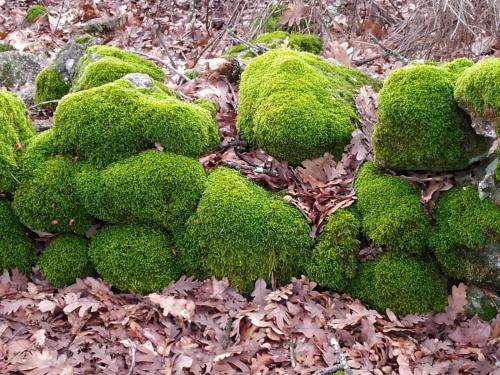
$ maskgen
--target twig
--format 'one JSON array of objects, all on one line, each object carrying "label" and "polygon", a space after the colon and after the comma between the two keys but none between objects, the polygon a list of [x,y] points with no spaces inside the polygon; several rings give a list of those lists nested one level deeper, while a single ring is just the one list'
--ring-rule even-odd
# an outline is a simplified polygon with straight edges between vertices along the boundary
[{"label": "twig", "polygon": [[262,45],[255,45],[239,37],[232,32],[228,32],[228,37],[233,41],[235,41],[244,45],[255,55],[259,55],[269,50],[270,49]]},{"label": "twig", "polygon": [[129,339],[128,338],[129,345],[130,343],[130,348],[131,364],[128,371],[128,375],[132,375],[134,371],[136,364],[136,347],[133,341]]},{"label": "twig", "polygon": [[188,24],[192,24],[194,16],[196,5],[196,0],[191,0],[187,18],[186,23]]},{"label": "twig", "polygon": [[365,64],[369,63],[380,58],[383,58],[390,54],[386,52],[387,53],[381,54],[380,54],[367,58],[359,60],[354,60],[353,62],[355,66],[361,66]]},{"label": "twig", "polygon": [[314,375],[330,375],[340,370],[343,370],[343,366],[339,364],[334,366],[328,367],[324,369],[318,370],[317,371],[312,374]]},{"label": "twig", "polygon": [[58,100],[49,100],[51,101],[46,101],[34,104],[29,108],[35,108],[49,104],[56,104],[60,101]]},{"label": "twig", "polygon": [[172,72],[180,76],[183,80],[187,81],[191,81],[192,80],[175,68],[169,63],[163,60],[149,54],[139,51],[130,51],[142,56],[146,57],[163,65]]},{"label": "twig", "polygon": [[54,29],[53,32],[57,31],[62,15],[65,5],[66,0],[63,0],[61,3],[61,7],[59,11],[59,15]]},{"label": "twig", "polygon": [[289,341],[289,352],[290,360],[292,368],[295,368],[296,366],[295,353],[295,345],[292,338]]},{"label": "twig", "polygon": [[236,112],[238,108],[238,98],[231,84],[228,79],[225,75],[223,75],[222,78],[228,86],[231,92],[231,93],[233,100],[233,108]]},{"label": "twig", "polygon": [[352,375],[352,372],[348,364],[345,356],[337,340],[333,335],[330,340],[330,343],[338,354],[341,367],[346,375]]},{"label": "twig", "polygon": [[410,60],[403,56],[398,52],[387,47],[381,43],[381,41],[372,34],[370,34],[370,37],[372,41],[380,47],[387,53],[392,55],[401,61],[406,65],[410,62]]},{"label": "twig", "polygon": [[176,69],[178,68],[173,57],[170,53],[169,50],[166,45],[161,34],[161,25],[159,21],[160,20],[155,21],[157,22],[156,35],[160,44],[164,50],[167,56],[170,61],[171,65]]}]

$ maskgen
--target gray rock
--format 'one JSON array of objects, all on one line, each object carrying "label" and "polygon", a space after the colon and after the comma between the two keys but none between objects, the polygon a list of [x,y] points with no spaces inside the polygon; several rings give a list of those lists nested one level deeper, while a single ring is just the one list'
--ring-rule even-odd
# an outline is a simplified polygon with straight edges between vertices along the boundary
[{"label": "gray rock", "polygon": [[494,160],[489,163],[484,172],[484,174],[478,184],[479,197],[482,199],[491,199],[495,204],[500,205],[500,184],[495,175],[496,168],[499,158],[495,158]]},{"label": "gray rock", "polygon": [[468,251],[465,260],[468,266],[468,272],[464,277],[466,280],[483,287],[490,288],[497,291],[500,291],[500,242],[496,242],[482,249],[478,249],[478,251]]},{"label": "gray rock", "polygon": [[496,139],[497,137],[495,126],[491,121],[482,118],[476,117],[471,117],[471,125],[476,133],[477,134],[486,137]]},{"label": "gray rock", "polygon": [[132,84],[138,88],[149,88],[153,87],[153,81],[151,77],[149,75],[141,73],[129,73],[123,77],[123,79],[127,80],[132,83]]},{"label": "gray rock", "polygon": [[77,64],[79,60],[84,54],[85,50],[88,46],[98,44],[100,39],[95,38],[83,43],[78,43],[74,41],[69,41],[65,46],[59,53],[56,58],[53,64],[55,70],[59,72],[62,78],[66,83],[71,84],[74,78],[76,71]]},{"label": "gray rock", "polygon": [[84,26],[85,32],[92,33],[100,33],[109,32],[113,30],[119,23],[123,19],[124,15],[120,13],[119,15],[108,17],[101,17],[89,20]]},{"label": "gray rock", "polygon": [[43,68],[43,63],[36,57],[34,55],[17,51],[8,51],[0,53],[0,87],[4,87],[16,91],[21,89],[26,85],[33,85],[37,74]]},{"label": "gray rock", "polygon": [[487,294],[484,290],[476,286],[472,285],[467,285],[467,289],[466,293],[467,297],[467,303],[465,307],[466,312],[468,317],[471,318],[476,315],[480,318],[486,321],[490,321],[492,319],[496,316],[498,312],[498,308],[497,304],[500,304],[500,298],[492,293]]}]

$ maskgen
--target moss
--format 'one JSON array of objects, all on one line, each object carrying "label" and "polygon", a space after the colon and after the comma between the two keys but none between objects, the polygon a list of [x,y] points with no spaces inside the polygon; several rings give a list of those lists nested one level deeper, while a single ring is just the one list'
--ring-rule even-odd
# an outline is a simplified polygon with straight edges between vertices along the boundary
[{"label": "moss", "polygon": [[351,294],[383,313],[388,308],[400,315],[420,313],[437,312],[443,310],[447,302],[447,286],[446,279],[442,277],[436,264],[429,258],[414,257],[389,251],[374,260],[362,264],[356,277],[351,286]]},{"label": "moss", "polygon": [[472,279],[479,283],[483,282],[488,278],[489,266],[481,262],[481,253],[491,246],[500,243],[500,208],[488,199],[480,200],[476,187],[471,185],[456,187],[442,195],[437,203],[435,211],[436,221],[436,227],[431,237],[430,243],[443,270],[450,276],[461,279]]},{"label": "moss", "polygon": [[40,257],[38,263],[42,274],[54,287],[61,288],[74,283],[77,278],[84,278],[90,276],[94,276],[95,272],[88,256],[87,242],[83,237],[72,235],[64,235],[51,241]]},{"label": "moss", "polygon": [[155,80],[162,82],[165,76],[162,70],[152,62],[143,58],[132,52],[118,49],[114,47],[99,45],[87,47],[85,55],[79,60],[76,72],[76,77],[73,83],[72,91],[78,91],[96,87],[112,82],[124,76],[129,73],[143,73],[148,75]]},{"label": "moss", "polygon": [[0,53],[3,52],[15,50],[16,49],[7,43],[0,43]]},{"label": "moss", "polygon": [[23,149],[20,157],[18,158],[19,162],[20,170],[16,177],[22,181],[32,178],[35,171],[39,167],[52,156],[57,155],[57,150],[54,143],[53,129],[49,129],[41,133],[35,135],[26,141],[26,145]]},{"label": "moss", "polygon": [[85,44],[94,39],[94,36],[93,36],[89,34],[85,34],[83,35],[78,36],[73,40],[78,44]]},{"label": "moss", "polygon": [[393,169],[442,171],[447,170],[463,169],[487,152],[490,142],[483,137],[477,136],[470,124],[470,118],[459,108],[454,100],[452,78],[444,68],[426,65],[417,65],[396,70],[387,78],[379,96],[378,123],[375,128],[372,140],[374,149],[374,160],[377,165]]},{"label": "moss", "polygon": [[27,275],[32,273],[32,268],[36,262],[36,257],[31,247],[28,238],[24,229],[12,210],[10,202],[6,200],[0,200],[0,270],[16,268]]},{"label": "moss", "polygon": [[31,125],[25,105],[17,96],[6,91],[0,89],[0,193],[13,192],[17,186],[17,181],[15,175],[17,171],[17,154],[23,143],[34,134]]},{"label": "moss", "polygon": [[154,151],[149,151],[111,165],[100,171],[93,171],[89,170],[81,173],[77,178],[77,189],[80,197],[86,208],[92,215],[109,223],[145,223],[163,227],[170,231],[176,231],[181,229],[189,217],[195,212],[198,202],[205,187],[206,177],[202,165],[196,160],[182,156]]},{"label": "moss", "polygon": [[26,14],[25,17],[26,22],[30,23],[34,23],[47,13],[47,9],[42,5],[37,4],[35,5],[31,5],[28,9]]},{"label": "moss", "polygon": [[357,265],[357,254],[360,242],[357,238],[361,224],[354,214],[347,210],[343,209],[337,211],[327,218],[322,234],[318,237],[318,242],[306,264],[307,275],[312,279],[321,285],[340,291],[344,291],[356,273]]},{"label": "moss", "polygon": [[79,200],[76,191],[75,176],[81,169],[81,164],[68,157],[57,156],[40,165],[33,173],[33,178],[22,182],[15,193],[13,206],[16,213],[24,224],[34,230],[49,232],[66,232],[83,234],[92,224],[92,219],[86,212]]},{"label": "moss", "polygon": [[35,92],[34,99],[35,103],[40,103],[50,101],[57,100],[61,98],[69,92],[70,87],[52,65],[50,65],[39,72],[35,80]]},{"label": "moss", "polygon": [[500,132],[500,86],[499,82],[500,72],[500,59],[496,58],[485,58],[463,72],[457,81],[454,93],[456,99],[460,106],[473,115],[493,122],[496,126],[497,132]]},{"label": "moss", "polygon": [[309,225],[297,209],[240,176],[238,172],[220,167],[209,175],[208,184],[195,214],[189,219],[187,230],[176,239],[177,253],[180,264],[180,268],[198,277],[205,278],[211,276],[228,278],[232,286],[245,293],[251,293],[256,278],[263,278],[270,282],[272,272],[276,273],[278,281],[282,283],[288,282],[291,276],[299,276],[304,268],[305,261],[310,251]]},{"label": "moss", "polygon": [[470,59],[462,57],[463,58],[458,58],[450,62],[448,62],[442,65],[443,68],[451,75],[453,83],[455,83],[460,75],[468,68],[474,65],[474,61]]},{"label": "moss", "polygon": [[359,170],[355,182],[355,189],[358,200],[357,206],[362,216],[362,228],[367,237],[373,241],[376,246],[384,245],[396,251],[419,254],[423,252],[427,247],[430,230],[430,223],[420,202],[418,193],[411,184],[398,177],[387,176],[377,169],[372,162],[366,162]]},{"label": "moss", "polygon": [[171,281],[179,276],[169,250],[170,241],[167,236],[160,231],[142,225],[122,225],[105,227],[92,238],[89,250],[90,257],[97,271],[105,281],[122,291],[129,291],[140,294],[158,291],[164,287]]},{"label": "moss", "polygon": [[490,321],[496,316],[499,311],[497,306],[494,301],[490,298],[486,292],[479,288],[473,285],[467,285],[467,304],[465,305],[465,309],[469,318],[473,317],[476,315],[481,319],[485,321]]},{"label": "moss", "polygon": [[319,57],[312,54],[277,48],[253,59],[243,73],[240,86],[240,102],[237,120],[237,127],[243,140],[247,141],[254,147],[262,148],[275,157],[286,160],[295,165],[306,159],[318,157],[328,151],[338,157],[349,142],[357,119],[354,107],[353,93],[360,86],[371,83],[370,79],[360,72],[345,66],[330,64]]},{"label": "moss", "polygon": [[188,70],[183,73],[190,79],[194,79],[199,77],[201,73],[197,70]]},{"label": "moss", "polygon": [[194,104],[184,102],[155,87],[146,89],[139,89],[127,80],[120,80],[89,90],[66,95],[60,102],[54,115],[54,135],[57,147],[68,152],[73,152],[101,167],[130,156],[154,146],[155,141],[160,143],[166,151],[193,157],[201,155],[217,145],[219,141],[217,125],[211,113],[205,109]]}]

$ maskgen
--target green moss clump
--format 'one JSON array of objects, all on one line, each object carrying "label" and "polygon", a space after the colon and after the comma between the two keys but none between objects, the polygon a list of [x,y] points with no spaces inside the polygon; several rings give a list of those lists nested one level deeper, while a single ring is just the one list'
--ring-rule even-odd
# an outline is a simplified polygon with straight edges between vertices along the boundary
[{"label": "green moss clump", "polygon": [[352,295],[383,313],[388,308],[397,314],[403,315],[408,314],[435,312],[443,310],[447,302],[447,284],[446,279],[442,277],[436,264],[429,258],[414,257],[389,251],[374,260],[361,264],[358,273],[350,287]]},{"label": "green moss clump", "polygon": [[347,66],[333,65],[312,54],[284,49],[275,49],[257,57],[252,60],[243,73],[240,86],[240,103],[237,120],[237,127],[243,140],[247,141],[254,147],[262,148],[275,157],[297,165],[303,160],[318,157],[328,151],[338,157],[349,142],[357,119],[354,107],[353,93],[358,88],[373,81],[362,73]]},{"label": "green moss clump", "polygon": [[75,176],[81,169],[82,165],[69,157],[57,156],[42,164],[33,171],[33,177],[21,183],[15,193],[13,206],[16,213],[24,224],[34,230],[49,232],[65,232],[82,234],[92,225],[92,217],[87,214],[77,195],[75,183]]},{"label": "green moss clump", "polygon": [[38,263],[42,274],[54,287],[61,288],[74,283],[77,278],[84,278],[90,276],[94,276],[95,272],[88,256],[86,240],[82,237],[74,235],[64,235],[51,241],[40,257]]},{"label": "green moss clump", "polygon": [[142,294],[161,290],[171,281],[179,276],[178,271],[175,267],[169,248],[170,242],[167,236],[158,230],[139,225],[106,226],[92,238],[89,250],[90,257],[97,271],[105,281],[124,292],[132,292]]},{"label": "green moss clump", "polygon": [[276,273],[278,281],[282,283],[288,282],[291,276],[299,276],[304,269],[305,261],[310,253],[311,240],[309,236],[309,226],[298,210],[281,199],[272,195],[243,177],[236,171],[223,168],[218,168],[209,175],[208,184],[195,214],[189,219],[187,230],[176,239],[177,255],[182,269],[198,277],[205,278],[211,276],[228,278],[232,286],[244,293],[251,293],[256,278],[263,278],[270,282],[272,272]]},{"label": "green moss clump", "polygon": [[372,140],[374,149],[374,161],[379,166],[401,170],[421,170],[438,171],[463,169],[486,154],[490,145],[489,140],[476,134],[470,124],[470,118],[458,106],[453,97],[453,89],[452,76],[444,68],[426,65],[417,65],[396,70],[386,80],[379,96],[378,123],[375,128]]},{"label": "green moss clump", "polygon": [[40,103],[50,101],[57,100],[61,98],[69,92],[70,88],[69,84],[62,78],[60,73],[51,65],[40,71],[35,80],[35,92],[34,99],[35,103]]},{"label": "green moss clump", "polygon": [[448,62],[442,65],[443,68],[449,73],[452,78],[453,83],[455,83],[460,75],[468,68],[474,65],[474,61],[470,59],[462,57],[463,58],[458,58],[450,62]]},{"label": "green moss clump", "polygon": [[357,206],[362,216],[362,228],[367,237],[371,239],[377,247],[384,245],[396,251],[415,254],[422,253],[427,247],[430,230],[430,224],[423,206],[420,202],[418,193],[410,183],[398,177],[387,176],[377,169],[372,162],[367,162],[359,169],[355,183],[355,189],[358,199]]},{"label": "green moss clump", "polygon": [[461,107],[475,117],[479,117],[493,122],[496,126],[497,132],[500,132],[500,87],[499,83],[500,77],[500,59],[496,58],[486,58],[481,60],[473,66],[465,70],[462,75],[458,78],[454,93],[455,98]]},{"label": "green moss clump", "polygon": [[0,193],[10,193],[14,191],[17,186],[17,181],[15,175],[17,171],[17,160],[18,152],[22,147],[23,142],[34,135],[25,105],[17,96],[6,91],[0,89]]},{"label": "green moss clump", "polygon": [[163,82],[165,74],[156,64],[139,56],[133,52],[121,50],[117,48],[103,45],[94,45],[87,48],[85,54],[79,60],[73,85],[72,91],[79,91],[100,86],[104,84],[109,83],[121,78],[129,73],[143,73],[148,75],[155,80]]},{"label": "green moss clump", "polygon": [[337,211],[327,218],[323,231],[319,237],[318,242],[306,264],[307,275],[313,280],[323,286],[331,288],[338,291],[344,291],[356,273],[358,263],[357,258],[357,254],[360,242],[357,238],[360,228],[360,223],[357,217],[348,210],[343,209]]},{"label": "green moss clump", "polygon": [[210,112],[200,106],[182,101],[166,93],[157,87],[139,89],[127,80],[121,79],[112,83],[91,89],[67,95],[60,101],[54,116],[54,135],[57,148],[68,152],[73,152],[100,167],[131,156],[139,152],[153,147],[155,142],[160,143],[166,151],[187,156],[196,157],[208,151],[219,143],[218,129],[215,120]]},{"label": "green moss clump", "polygon": [[41,133],[35,135],[26,141],[26,145],[22,150],[21,155],[18,159],[19,161],[20,170],[17,175],[18,179],[23,180],[32,178],[34,171],[52,156],[57,155],[57,150],[54,143],[53,129],[49,129]]},{"label": "green moss clump", "polygon": [[80,197],[86,208],[92,215],[109,223],[130,223],[137,222],[150,224],[163,227],[168,230],[174,232],[180,230],[195,211],[199,200],[205,188],[206,178],[202,165],[196,160],[183,156],[153,151],[149,151],[113,164],[102,170],[88,170],[81,173],[77,178],[77,189]]},{"label": "green moss clump", "polygon": [[85,44],[90,41],[94,39],[94,36],[93,36],[89,34],[86,34],[78,36],[73,40],[78,44]]},{"label": "green moss clump", "polygon": [[15,215],[10,204],[7,200],[0,200],[0,271],[6,269],[18,268],[22,272],[28,275],[32,273],[32,268],[36,262],[36,256],[32,248],[29,240],[24,229]]},{"label": "green moss clump", "polygon": [[430,239],[430,243],[443,270],[450,276],[460,279],[472,280],[477,283],[500,287],[498,276],[498,271],[495,267],[494,261],[488,257],[484,260],[482,255],[492,246],[498,249],[500,241],[500,208],[488,199],[481,200],[474,185],[456,187],[442,195],[438,201],[435,211],[436,221],[436,227]]},{"label": "green moss clump", "polygon": [[27,12],[25,16],[25,21],[29,23],[33,23],[40,19],[43,16],[48,13],[46,8],[42,5],[36,4],[37,5],[32,5],[29,7]]},{"label": "green moss clump", "polygon": [[7,43],[0,43],[0,53],[3,52],[15,50],[16,49]]}]

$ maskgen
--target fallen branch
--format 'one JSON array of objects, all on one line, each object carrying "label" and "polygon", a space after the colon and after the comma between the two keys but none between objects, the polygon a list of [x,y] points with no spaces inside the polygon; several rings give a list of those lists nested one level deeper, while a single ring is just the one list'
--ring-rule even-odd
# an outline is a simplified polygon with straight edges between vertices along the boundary
[{"label": "fallen branch", "polygon": [[128,375],[132,375],[134,371],[136,364],[136,348],[135,344],[132,340],[128,339],[128,341],[130,346],[131,364],[128,371]]},{"label": "fallen branch", "polygon": [[344,372],[345,375],[352,375],[352,372],[349,365],[348,364],[345,356],[337,340],[333,335],[331,339],[330,338],[330,343],[338,354],[341,367],[341,368]]},{"label": "fallen branch", "polygon": [[176,69],[178,68],[172,55],[171,55],[169,50],[165,43],[161,34],[161,25],[159,21],[157,20],[156,36],[157,36],[159,43],[165,52],[167,56],[170,61],[171,65]]},{"label": "fallen branch", "polygon": [[53,100],[41,102],[39,103],[34,104],[29,108],[35,108],[43,106],[49,104],[57,104],[59,101],[59,99],[55,100]]},{"label": "fallen branch", "polygon": [[372,41],[384,50],[387,54],[391,54],[406,65],[410,62],[410,60],[402,55],[398,52],[389,48],[382,44],[382,42],[372,34],[370,34],[370,37]]},{"label": "fallen branch", "polygon": [[330,375],[335,373],[336,372],[344,369],[342,365],[340,364],[338,365],[337,365],[320,370],[317,370],[317,371],[312,374],[314,375]]},{"label": "fallen branch", "polygon": [[257,56],[266,52],[270,49],[262,45],[255,45],[239,37],[232,32],[228,32],[228,36],[231,41],[239,43],[245,45],[253,54]]},{"label": "fallen branch", "polygon": [[176,74],[184,80],[187,81],[191,81],[191,79],[177,69],[175,68],[169,63],[163,60],[149,54],[140,51],[136,51],[130,50],[129,51],[148,58],[151,60],[155,61],[163,65],[172,72]]},{"label": "fallen branch", "polygon": [[387,52],[383,54],[380,54],[367,58],[359,60],[354,60],[353,63],[356,66],[361,66],[371,62],[380,58],[383,58],[389,55],[389,53]]}]

